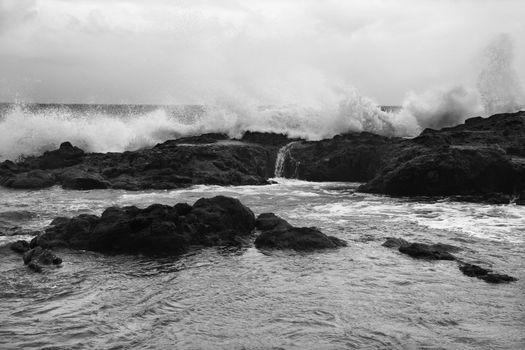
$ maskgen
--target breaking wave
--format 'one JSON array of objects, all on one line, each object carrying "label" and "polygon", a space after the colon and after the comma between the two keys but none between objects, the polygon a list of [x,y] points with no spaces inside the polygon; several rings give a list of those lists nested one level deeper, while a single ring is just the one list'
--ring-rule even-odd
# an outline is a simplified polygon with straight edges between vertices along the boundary
[{"label": "breaking wave", "polygon": [[459,86],[432,89],[421,93],[409,92],[400,108],[382,108],[372,100],[359,94],[355,89],[348,87],[317,88],[316,99],[300,104],[261,106],[259,101],[242,96],[230,96],[202,106],[132,106],[70,105],[10,105],[0,109],[0,160],[9,159],[15,160],[21,156],[40,154],[44,151],[54,149],[63,141],[69,141],[89,152],[119,152],[151,146],[169,139],[211,132],[225,133],[232,137],[240,137],[246,131],[273,132],[311,140],[318,140],[349,131],[365,131],[383,135],[407,137],[416,136],[425,128],[437,129],[462,123],[467,118],[479,115],[488,116],[495,113],[514,112],[525,105],[525,98],[516,73],[513,68],[512,40],[507,35],[500,35],[483,52],[483,67],[480,71],[476,88]]}]

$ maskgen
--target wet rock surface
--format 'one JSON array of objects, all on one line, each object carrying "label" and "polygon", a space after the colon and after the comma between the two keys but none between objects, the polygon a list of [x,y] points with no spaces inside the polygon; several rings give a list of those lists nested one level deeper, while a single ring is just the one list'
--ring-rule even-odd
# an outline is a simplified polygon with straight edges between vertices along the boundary
[{"label": "wet rock surface", "polygon": [[36,272],[42,272],[45,265],[59,265],[62,263],[62,259],[54,254],[50,249],[46,249],[41,247],[36,247],[29,250],[24,253],[23,258],[24,264],[28,266],[31,269]]},{"label": "wet rock surface", "polygon": [[414,258],[420,259],[435,260],[455,260],[456,258],[451,254],[448,251],[445,247],[438,245],[432,245],[421,243],[410,243],[407,245],[400,245],[398,249],[401,253],[406,254]]},{"label": "wet rock surface", "polygon": [[332,236],[327,236],[317,229],[312,227],[294,227],[283,219],[272,213],[263,213],[256,219],[256,226],[261,232],[255,241],[255,246],[260,249],[291,249],[299,251],[308,251],[320,249],[334,248],[347,246],[347,242]]},{"label": "wet rock surface", "polygon": [[6,161],[0,164],[0,185],[18,189],[40,189],[59,184],[68,189],[85,190],[110,188],[131,190],[180,188],[196,184],[237,185],[266,185],[269,178],[274,176],[277,154],[286,146],[286,151],[281,160],[279,176],[312,181],[336,181],[367,182],[358,189],[363,192],[387,194],[394,196],[448,196],[455,200],[501,204],[512,202],[521,205],[525,204],[525,111],[511,114],[500,114],[485,118],[472,118],[457,126],[438,130],[426,129],[415,139],[406,139],[351,132],[320,141],[307,141],[289,138],[282,134],[247,132],[238,140],[229,139],[225,134],[206,134],[167,141],[148,149],[119,153],[87,153],[66,141],[57,150],[46,152],[38,157],[28,157],[18,162]]},{"label": "wet rock surface", "polygon": [[103,189],[108,188],[132,190],[155,189],[170,189],[184,187],[195,184],[238,185],[261,185],[267,183],[267,179],[273,176],[275,158],[279,147],[230,140],[223,134],[204,134],[204,135],[167,141],[151,148],[131,152],[115,153],[87,153],[67,142],[60,145],[59,149],[45,153],[38,157],[28,157],[18,162],[6,161],[0,164],[0,185],[17,189],[38,189],[59,185],[67,189],[80,190]]},{"label": "wet rock surface", "polygon": [[154,204],[142,210],[134,206],[122,207],[112,207],[105,210],[100,217],[93,215],[81,215],[71,218],[58,218],[53,221],[48,229],[31,241],[31,248],[40,247],[44,248],[65,247],[103,252],[157,254],[178,254],[185,251],[192,245],[214,246],[219,245],[241,245],[250,237],[255,226],[255,218],[253,212],[236,199],[223,196],[217,196],[212,198],[204,198],[197,201],[193,206],[183,203],[173,206]]},{"label": "wet rock surface", "polygon": [[295,142],[288,150],[289,154],[283,165],[283,176],[311,181],[332,181],[365,182],[373,178],[386,162],[392,149],[403,141],[400,139],[381,136],[365,132],[360,133],[352,132],[336,136],[331,139],[318,141],[305,141]]},{"label": "wet rock surface", "polygon": [[412,243],[397,237],[387,237],[389,238],[381,245],[388,248],[396,248],[402,253],[417,259],[434,260],[456,260],[460,271],[466,276],[473,277],[483,280],[488,283],[497,284],[518,281],[515,277],[503,274],[493,272],[493,271],[474,264],[467,263],[453,255],[449,252],[457,252],[463,250],[460,248],[452,245],[441,243],[432,244],[416,243]]},{"label": "wet rock surface", "polygon": [[483,280],[488,283],[498,284],[512,282],[517,281],[517,279],[511,276],[503,274],[496,273],[489,269],[486,269],[477,265],[466,263],[460,263],[459,266],[460,271],[465,275],[471,277],[475,277]]},{"label": "wet rock surface", "polygon": [[464,124],[439,130],[426,129],[420,136],[404,142],[390,155],[390,159],[368,183],[360,187],[361,192],[382,193],[397,196],[452,196],[456,200],[502,204],[506,204],[517,198],[516,203],[521,204],[521,194],[525,188],[525,111],[511,114],[500,114],[485,118],[475,118],[467,119]]}]

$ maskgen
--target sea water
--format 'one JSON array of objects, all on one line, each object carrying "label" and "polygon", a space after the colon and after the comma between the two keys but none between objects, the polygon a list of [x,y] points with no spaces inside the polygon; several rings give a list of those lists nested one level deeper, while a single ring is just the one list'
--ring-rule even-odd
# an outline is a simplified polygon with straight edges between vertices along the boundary
[{"label": "sea water", "polygon": [[[180,202],[194,203],[198,198],[222,195],[238,198],[256,213],[273,212],[297,226],[316,226],[325,233],[348,241],[348,247],[307,253],[259,250],[250,245],[242,248],[215,247],[198,249],[181,256],[159,257],[108,255],[84,251],[58,250],[64,264],[58,268],[50,268],[40,275],[24,267],[21,256],[0,247],[0,348],[49,349],[198,349],[350,349],[521,349],[525,347],[525,206],[493,205],[451,202],[447,200],[393,198],[356,192],[357,183],[316,183],[293,180],[276,179],[278,183],[266,186],[225,187],[200,185],[178,190],[129,192],[118,190],[68,191],[57,187],[36,191],[17,191],[0,188],[0,226],[9,232],[26,232],[46,227],[54,217],[101,213],[106,207],[132,205],[143,208],[154,203],[173,205]],[[388,236],[402,237],[410,241],[451,244],[464,249],[456,255],[466,261],[517,277],[518,281],[510,284],[494,285],[463,275],[454,261],[432,261],[416,260],[381,245]],[[31,236],[0,236],[0,245]]]}]

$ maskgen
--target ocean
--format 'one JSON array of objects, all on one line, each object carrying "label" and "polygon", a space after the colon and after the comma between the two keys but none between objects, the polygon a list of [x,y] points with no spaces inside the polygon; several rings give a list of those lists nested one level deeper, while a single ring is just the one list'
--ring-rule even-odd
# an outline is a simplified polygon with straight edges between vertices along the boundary
[{"label": "ocean", "polygon": [[[520,349],[525,347],[525,264],[525,206],[464,203],[426,198],[409,199],[359,193],[357,183],[322,183],[276,178],[273,185],[228,187],[200,185],[182,189],[131,192],[120,190],[69,191],[56,187],[37,191],[0,189],[0,349],[195,349],[199,348],[232,349]],[[315,226],[325,233],[348,241],[348,246],[337,250],[302,253],[290,251],[264,251],[250,246],[242,248],[202,248],[178,257],[110,255],[84,251],[59,250],[63,265],[41,274],[32,273],[5,244],[21,239],[32,239],[26,233],[44,228],[54,217],[101,213],[108,206],[136,205],[142,209],[153,203],[174,205],[220,194],[237,198],[256,213],[273,212],[297,226]],[[89,151],[120,151],[150,146],[166,139],[208,130],[199,122],[207,110],[198,106],[163,108],[156,106],[23,106],[3,106],[0,147],[4,160],[55,148],[58,142],[69,140]],[[451,244],[463,249],[456,255],[465,261],[481,265],[518,278],[516,283],[493,285],[461,274],[455,261],[432,261],[416,260],[381,245],[391,235],[418,242]]]}]

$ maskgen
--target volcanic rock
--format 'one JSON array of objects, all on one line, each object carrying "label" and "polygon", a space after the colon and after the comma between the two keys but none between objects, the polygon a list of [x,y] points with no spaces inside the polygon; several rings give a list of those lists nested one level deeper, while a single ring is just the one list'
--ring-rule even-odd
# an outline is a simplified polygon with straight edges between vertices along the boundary
[{"label": "volcanic rock", "polygon": [[445,249],[442,247],[435,245],[431,245],[420,243],[411,243],[408,245],[401,245],[398,249],[400,252],[408,255],[414,258],[420,259],[437,260],[455,260],[456,258]]},{"label": "volcanic rock", "polygon": [[31,247],[41,246],[45,248],[66,247],[104,252],[156,254],[160,253],[177,254],[182,252],[192,245],[202,245],[207,246],[241,244],[250,236],[255,226],[255,218],[253,213],[237,199],[221,196],[198,200],[193,206],[183,203],[172,206],[155,204],[143,209],[132,206],[107,208],[100,217],[85,214],[72,218],[56,218],[47,230],[32,240]]},{"label": "volcanic rock", "polygon": [[294,227],[284,220],[272,213],[264,213],[259,216],[256,221],[257,228],[262,231],[255,241],[255,246],[260,249],[266,248],[273,249],[291,249],[299,251],[309,251],[319,249],[334,248],[346,246],[346,242],[338,238],[331,236],[327,236],[317,229],[312,227]]},{"label": "volcanic rock", "polygon": [[36,247],[24,253],[23,260],[26,265],[30,268],[36,272],[42,272],[43,268],[42,264],[43,265],[59,265],[62,263],[62,259],[55,255],[51,250],[40,247]]},{"label": "volcanic rock", "polygon": [[460,263],[459,266],[460,271],[467,276],[471,277],[475,277],[483,280],[487,282],[487,283],[491,283],[495,284],[512,282],[517,280],[516,278],[504,274],[494,273],[492,270],[483,268],[477,265],[466,263]]}]

